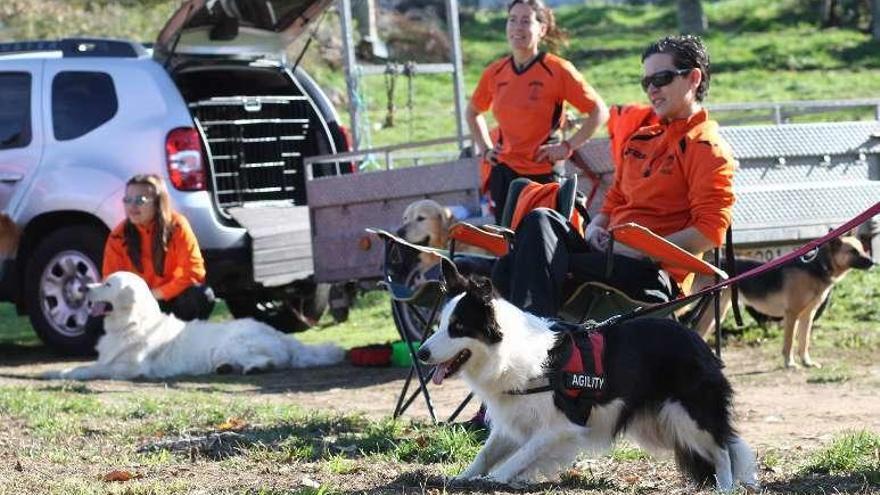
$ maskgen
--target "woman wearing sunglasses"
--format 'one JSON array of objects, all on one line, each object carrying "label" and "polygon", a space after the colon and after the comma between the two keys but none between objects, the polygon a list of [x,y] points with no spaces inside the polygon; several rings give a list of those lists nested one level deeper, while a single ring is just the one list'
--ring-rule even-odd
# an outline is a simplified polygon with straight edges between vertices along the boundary
[{"label": "woman wearing sunglasses", "polygon": [[164,312],[172,313],[182,320],[207,319],[215,305],[213,291],[205,283],[205,266],[196,238],[186,218],[172,210],[168,193],[163,180],[157,174],[135,175],[127,182],[123,203],[126,219],[111,232],[105,247],[102,271],[104,278],[117,271],[128,271],[136,273],[144,279]]},{"label": "woman wearing sunglasses", "polygon": [[[506,32],[511,54],[491,63],[483,73],[466,112],[466,118],[472,134],[476,153],[492,165],[487,187],[494,204],[496,221],[500,223],[510,182],[518,177],[526,177],[540,183],[554,181],[553,164],[570,156],[572,152],[586,142],[608,117],[608,111],[603,101],[570,62],[552,54],[538,50],[542,42],[554,49],[566,39],[564,33],[556,26],[553,12],[540,0],[514,0],[509,4]],[[588,115],[579,130],[566,140],[559,141],[559,131],[565,123],[564,106],[566,102]],[[500,130],[497,146],[493,146],[484,114],[491,109]]]},{"label": "woman wearing sunglasses", "polygon": [[662,302],[677,295],[679,285],[688,274],[663,272],[653,261],[619,243],[614,244],[615,261],[609,277],[606,273],[605,251],[609,238],[608,227],[634,221],[689,252],[697,254],[721,244],[726,229],[730,223],[733,203],[732,179],[735,162],[727,144],[719,135],[717,123],[709,118],[701,103],[708,93],[710,77],[709,55],[701,40],[693,36],[665,37],[650,45],[643,54],[643,77],[641,83],[655,115],[647,120],[659,123],[639,128],[625,136],[615,135],[614,139],[623,139],[616,162],[614,179],[599,213],[588,224],[584,240],[560,214],[547,209],[538,209],[527,215],[518,228],[513,250],[496,264],[493,277],[502,294],[514,304],[541,316],[556,316],[565,298],[563,284],[570,276],[579,281],[601,281],[618,288],[635,300],[647,302]]}]

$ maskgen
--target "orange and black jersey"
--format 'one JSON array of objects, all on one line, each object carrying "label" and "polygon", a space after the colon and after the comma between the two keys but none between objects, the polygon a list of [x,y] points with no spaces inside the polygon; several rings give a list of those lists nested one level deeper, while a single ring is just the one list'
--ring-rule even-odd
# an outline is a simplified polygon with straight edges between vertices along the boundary
[{"label": "orange and black jersey", "polygon": [[518,71],[511,55],[491,63],[484,72],[471,99],[473,107],[481,113],[491,109],[500,129],[501,150],[498,159],[521,175],[535,175],[552,173],[552,162],[536,162],[534,158],[539,147],[549,141],[554,134],[564,123],[564,102],[569,103],[583,113],[594,112],[598,95],[571,63],[555,55],[541,52],[528,66]]},{"label": "orange and black jersey", "polygon": [[642,127],[623,140],[612,186],[608,190],[601,212],[609,216],[609,225],[613,226],[631,222],[637,223],[664,237],[689,227],[694,227],[717,246],[722,243],[726,228],[730,225],[733,205],[735,200],[732,182],[736,162],[728,145],[718,132],[718,123],[709,119],[707,111],[703,109],[688,118]]}]

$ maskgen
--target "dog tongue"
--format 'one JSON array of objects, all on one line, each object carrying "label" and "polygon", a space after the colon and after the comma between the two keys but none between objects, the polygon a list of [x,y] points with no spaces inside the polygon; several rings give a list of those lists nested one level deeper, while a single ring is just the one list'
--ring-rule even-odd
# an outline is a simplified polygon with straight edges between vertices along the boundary
[{"label": "dog tongue", "polygon": [[437,385],[441,384],[445,377],[447,373],[448,369],[448,363],[440,363],[436,368],[433,374],[432,379],[433,383]]},{"label": "dog tongue", "polygon": [[90,316],[103,316],[106,312],[107,306],[107,302],[93,302],[90,311]]}]

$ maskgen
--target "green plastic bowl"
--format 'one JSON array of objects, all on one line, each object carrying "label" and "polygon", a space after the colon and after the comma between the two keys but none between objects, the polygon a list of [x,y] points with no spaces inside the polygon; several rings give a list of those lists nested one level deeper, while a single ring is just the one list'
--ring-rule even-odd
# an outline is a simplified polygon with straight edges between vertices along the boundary
[{"label": "green plastic bowl", "polygon": [[[391,365],[395,367],[410,367],[412,364],[412,359],[407,347],[407,343],[404,341],[397,341],[392,344]],[[421,343],[418,341],[412,341],[413,349],[417,351]]]}]

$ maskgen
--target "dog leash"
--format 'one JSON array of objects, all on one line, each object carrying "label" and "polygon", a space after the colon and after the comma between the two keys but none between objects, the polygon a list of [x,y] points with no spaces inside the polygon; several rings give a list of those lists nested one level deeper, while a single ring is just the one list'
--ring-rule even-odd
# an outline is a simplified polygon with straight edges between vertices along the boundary
[{"label": "dog leash", "polygon": [[641,307],[627,314],[613,316],[590,328],[600,327],[618,323],[634,318],[648,316],[653,313],[659,312],[683,306],[706,295],[717,292],[728,286],[777,268],[790,261],[804,256],[820,247],[827,242],[842,235],[846,232],[863,223],[880,212],[880,201],[835,229],[823,236],[807,243],[792,252],[715,284],[691,295],[655,305]]}]

